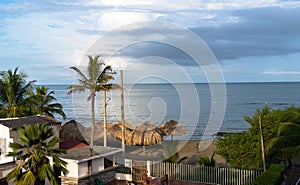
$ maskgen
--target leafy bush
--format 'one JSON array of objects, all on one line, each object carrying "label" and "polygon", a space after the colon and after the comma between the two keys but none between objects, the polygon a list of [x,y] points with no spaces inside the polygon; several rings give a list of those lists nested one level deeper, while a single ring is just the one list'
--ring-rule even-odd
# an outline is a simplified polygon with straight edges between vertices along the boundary
[{"label": "leafy bush", "polygon": [[251,184],[254,185],[279,185],[283,180],[283,173],[285,169],[285,166],[280,164],[272,164],[261,176],[256,179],[254,183]]}]

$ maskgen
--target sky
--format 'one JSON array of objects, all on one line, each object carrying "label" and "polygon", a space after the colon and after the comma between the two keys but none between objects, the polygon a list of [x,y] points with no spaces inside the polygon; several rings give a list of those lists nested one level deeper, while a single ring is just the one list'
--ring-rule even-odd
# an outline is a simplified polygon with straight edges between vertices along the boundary
[{"label": "sky", "polygon": [[[175,42],[186,36],[184,33],[192,32],[206,44],[215,58],[224,82],[277,82],[300,81],[300,1],[290,0],[266,0],[256,1],[228,0],[222,1],[210,0],[80,0],[0,0],[0,71],[4,71],[18,67],[22,71],[27,73],[29,80],[37,80],[37,84],[71,84],[76,76],[69,66],[82,66],[87,60],[86,54],[96,54],[103,55],[103,60],[114,67],[117,71],[122,68],[125,74],[124,81],[129,83],[144,82],[170,82],[174,83],[191,82],[206,82],[210,81],[205,70],[214,68],[198,62],[181,48],[166,44],[166,38]],[[112,51],[113,55],[106,56],[103,47],[110,50],[112,45],[126,40],[133,41],[131,45],[118,45],[116,51]],[[112,32],[117,33],[111,40],[100,43],[101,47],[97,48],[102,38],[110,34]],[[151,21],[159,24],[155,28],[144,26],[144,21]],[[159,25],[165,23],[175,25],[161,30]],[[190,49],[195,49],[192,40],[184,40],[186,45],[190,44]],[[145,42],[134,43],[138,37],[147,38]],[[176,28],[186,29],[183,34]]]}]

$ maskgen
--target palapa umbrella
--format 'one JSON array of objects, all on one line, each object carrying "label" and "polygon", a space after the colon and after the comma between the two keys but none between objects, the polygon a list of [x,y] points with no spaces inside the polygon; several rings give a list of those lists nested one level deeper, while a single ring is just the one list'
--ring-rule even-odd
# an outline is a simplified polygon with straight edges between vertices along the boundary
[{"label": "palapa umbrella", "polygon": [[172,141],[173,139],[173,135],[179,135],[186,134],[187,132],[186,128],[176,121],[172,120],[170,120],[164,123],[160,126],[158,127],[163,131],[164,135],[171,135]]},{"label": "palapa umbrella", "polygon": [[130,145],[143,146],[153,145],[159,143],[163,140],[163,132],[152,122],[148,121],[138,125],[126,138],[126,143]]},{"label": "palapa umbrella", "polygon": [[[122,139],[122,123],[120,122],[118,122],[114,124],[107,124],[107,130],[110,134],[111,135],[117,139],[121,141]],[[129,122],[125,122],[125,137],[129,135],[134,129],[134,128],[133,124]]]},{"label": "palapa umbrella", "polygon": [[88,144],[86,138],[86,131],[84,127],[79,123],[74,120],[72,120],[62,125],[62,126],[60,130],[59,136],[61,141],[74,140],[76,140],[83,143]]}]

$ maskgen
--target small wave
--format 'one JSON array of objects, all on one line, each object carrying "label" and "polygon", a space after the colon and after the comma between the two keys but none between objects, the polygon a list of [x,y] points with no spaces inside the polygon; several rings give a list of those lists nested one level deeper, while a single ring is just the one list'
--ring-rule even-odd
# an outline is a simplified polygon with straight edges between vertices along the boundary
[{"label": "small wave", "polygon": [[241,104],[242,105],[259,105],[264,104],[266,103],[254,102],[250,102]]},{"label": "small wave", "polygon": [[271,103],[271,105],[291,105],[288,103]]}]

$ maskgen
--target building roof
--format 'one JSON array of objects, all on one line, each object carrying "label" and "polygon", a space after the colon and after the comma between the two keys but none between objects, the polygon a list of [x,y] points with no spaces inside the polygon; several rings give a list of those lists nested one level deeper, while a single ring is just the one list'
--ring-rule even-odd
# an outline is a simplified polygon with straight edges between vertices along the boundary
[{"label": "building roof", "polygon": [[74,120],[72,120],[62,125],[60,132],[59,137],[61,141],[76,140],[86,144],[88,144],[85,138],[86,132],[84,127],[79,123]]},{"label": "building roof", "polygon": [[90,146],[86,146],[84,147],[78,148],[70,150],[68,150],[66,154],[62,155],[61,158],[75,160],[79,162],[81,162],[98,158],[105,157],[116,154],[123,151],[122,150],[121,148],[106,147],[100,146],[93,146],[93,151],[91,156],[91,150]]},{"label": "building roof", "polygon": [[14,162],[10,162],[8,163],[0,164],[0,179],[2,179],[6,177],[2,175],[4,174],[2,173],[4,173],[8,171],[10,171],[18,165]]},{"label": "building roof", "polygon": [[59,148],[63,149],[68,150],[79,148],[81,148],[87,146],[89,146],[85,143],[81,142],[77,140],[71,139],[73,140],[67,140],[59,143]]},{"label": "building roof", "polygon": [[7,127],[14,129],[22,128],[25,125],[33,125],[39,123],[45,123],[57,125],[55,124],[61,124],[61,122],[54,118],[44,115],[37,115],[35,116],[30,116],[15,118],[8,118],[0,119],[0,124],[1,124]]}]

